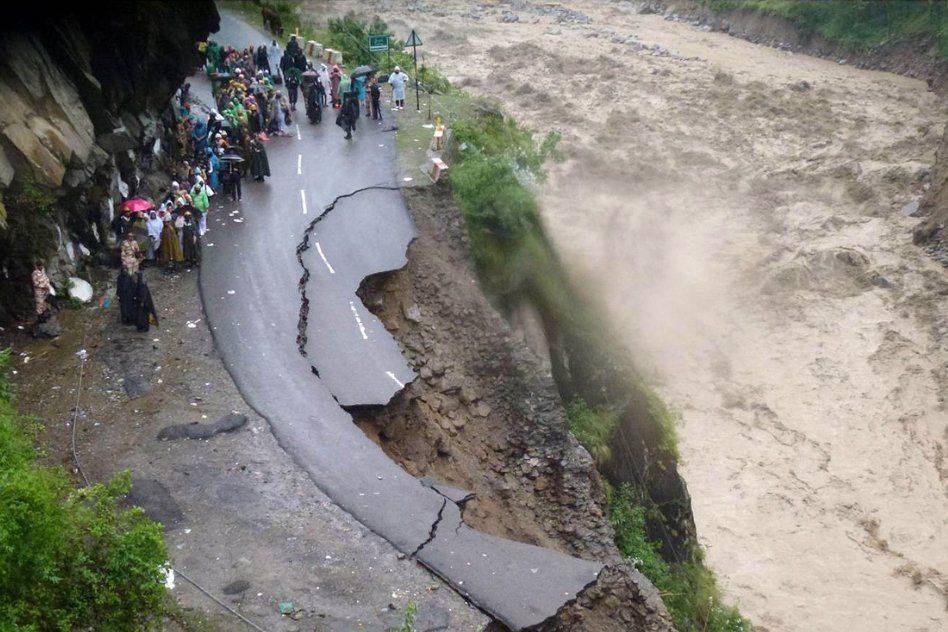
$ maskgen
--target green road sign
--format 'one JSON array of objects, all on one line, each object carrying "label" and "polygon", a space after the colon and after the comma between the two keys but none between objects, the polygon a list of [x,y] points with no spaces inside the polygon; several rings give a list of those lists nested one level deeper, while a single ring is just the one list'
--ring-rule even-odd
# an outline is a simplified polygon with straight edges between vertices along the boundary
[{"label": "green road sign", "polygon": [[389,35],[369,35],[369,48],[370,52],[384,52],[389,50]]}]

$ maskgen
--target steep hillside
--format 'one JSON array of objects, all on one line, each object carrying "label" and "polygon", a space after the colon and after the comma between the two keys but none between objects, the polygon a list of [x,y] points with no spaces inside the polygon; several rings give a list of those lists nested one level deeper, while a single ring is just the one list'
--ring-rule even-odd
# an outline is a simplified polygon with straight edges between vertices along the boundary
[{"label": "steep hillside", "polygon": [[105,4],[64,7],[50,13],[47,7],[26,7],[16,10],[4,24],[0,45],[0,270],[0,323],[23,313],[30,296],[29,275],[34,258],[46,259],[55,284],[106,249],[117,202],[128,195],[157,193],[168,181],[159,171],[168,162],[167,121],[162,119],[171,97],[198,62],[196,43],[218,27],[219,16],[212,0],[183,3],[151,1],[127,3],[118,8]]}]

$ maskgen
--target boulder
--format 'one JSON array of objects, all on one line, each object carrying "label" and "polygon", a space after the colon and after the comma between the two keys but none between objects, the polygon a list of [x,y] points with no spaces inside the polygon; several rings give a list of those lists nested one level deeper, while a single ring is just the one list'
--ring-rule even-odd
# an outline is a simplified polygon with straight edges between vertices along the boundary
[{"label": "boulder", "polygon": [[99,135],[96,140],[97,144],[107,152],[113,155],[133,149],[137,146],[137,141],[130,131],[124,125],[109,132]]},{"label": "boulder", "polygon": [[31,178],[40,185],[52,188],[60,186],[65,174],[65,167],[62,163],[40,140],[25,124],[17,122],[6,126],[3,130],[2,137],[18,152],[17,161],[21,163],[27,172],[23,174]]},{"label": "boulder", "polygon": [[156,437],[160,440],[175,440],[184,438],[193,439],[208,439],[220,433],[232,432],[243,427],[247,421],[246,415],[235,413],[231,413],[210,424],[197,423],[173,425],[162,429]]},{"label": "boulder", "polygon": [[68,291],[70,297],[85,303],[91,300],[93,295],[93,289],[90,283],[78,277],[69,277],[70,287]]},{"label": "boulder", "polygon": [[7,187],[13,179],[15,172],[14,168],[2,147],[0,147],[0,187]]},{"label": "boulder", "polygon": [[37,324],[34,333],[35,337],[40,338],[55,338],[61,335],[62,331],[59,323],[55,316],[50,316],[46,320]]}]

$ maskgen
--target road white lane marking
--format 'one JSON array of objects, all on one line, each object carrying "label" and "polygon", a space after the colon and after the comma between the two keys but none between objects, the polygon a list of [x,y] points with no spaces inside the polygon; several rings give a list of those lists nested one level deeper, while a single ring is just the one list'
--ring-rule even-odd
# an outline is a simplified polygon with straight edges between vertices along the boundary
[{"label": "road white lane marking", "polygon": [[297,169],[297,174],[300,175],[302,174],[302,154],[298,154]]},{"label": "road white lane marking", "polygon": [[335,271],[323,252],[323,251],[319,242],[315,243],[318,252],[325,264],[331,274],[335,274]]},{"label": "road white lane marking", "polygon": [[349,301],[350,308],[353,314],[359,328],[363,340],[367,340],[368,338],[365,328],[353,302]]},{"label": "road white lane marking", "polygon": [[301,189],[300,192],[301,193],[302,211],[303,214],[307,214],[308,212],[305,193],[305,189]]},{"label": "road white lane marking", "polygon": [[297,136],[298,140],[301,140],[301,133],[299,124],[296,125],[297,129]]},{"label": "road white lane marking", "polygon": [[405,388],[405,384],[399,380],[393,372],[389,371],[386,371],[387,375],[401,388]]}]

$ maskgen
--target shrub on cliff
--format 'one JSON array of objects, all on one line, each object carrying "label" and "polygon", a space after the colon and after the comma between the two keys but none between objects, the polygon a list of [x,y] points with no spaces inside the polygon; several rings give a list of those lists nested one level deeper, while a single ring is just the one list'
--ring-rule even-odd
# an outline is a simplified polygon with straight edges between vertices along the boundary
[{"label": "shrub on cliff", "polygon": [[615,530],[617,547],[623,556],[633,560],[637,569],[645,575],[658,589],[667,608],[680,632],[748,632],[752,627],[734,608],[724,605],[716,585],[714,574],[700,562],[690,562],[670,564],[661,557],[659,544],[648,540],[646,526],[646,509],[640,501],[639,494],[630,486],[624,485],[609,494],[610,521]]},{"label": "shrub on cliff", "polygon": [[131,481],[127,474],[110,482],[75,490],[62,469],[39,465],[31,438],[25,430],[25,421],[12,406],[9,387],[0,364],[0,596],[0,630],[64,630],[131,631],[156,627],[166,597],[160,568],[167,558],[159,524],[147,519],[139,509],[119,510],[115,500],[127,492]]}]

